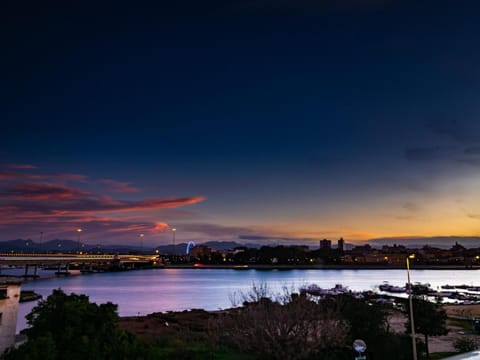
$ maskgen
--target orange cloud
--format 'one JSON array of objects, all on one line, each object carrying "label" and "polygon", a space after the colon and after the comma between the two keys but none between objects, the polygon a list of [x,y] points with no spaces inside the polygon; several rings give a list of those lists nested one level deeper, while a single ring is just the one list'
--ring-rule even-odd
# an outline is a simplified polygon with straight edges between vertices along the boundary
[{"label": "orange cloud", "polygon": [[169,227],[170,226],[166,223],[162,222],[155,222],[154,225],[153,231],[157,233],[162,233],[166,231]]}]

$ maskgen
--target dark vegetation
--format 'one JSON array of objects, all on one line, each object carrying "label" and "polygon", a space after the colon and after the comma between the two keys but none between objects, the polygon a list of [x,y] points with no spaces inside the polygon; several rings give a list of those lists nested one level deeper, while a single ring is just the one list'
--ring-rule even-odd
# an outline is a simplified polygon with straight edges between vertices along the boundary
[{"label": "dark vegetation", "polygon": [[[429,358],[429,351],[428,340],[429,336],[435,336],[446,335],[448,332],[446,325],[447,315],[440,304],[433,303],[419,297],[414,297],[412,302],[413,308],[415,331],[416,333],[424,335],[425,343],[425,349],[426,357]],[[406,331],[410,333],[411,327],[410,318],[408,320],[405,326],[406,326]],[[409,312],[409,306],[407,303],[407,309]]]},{"label": "dark vegetation", "polygon": [[[23,331],[29,340],[15,350],[11,350],[3,355],[3,359],[53,359],[200,359],[221,360],[290,359],[349,360],[356,357],[351,345],[355,339],[363,339],[367,344],[366,356],[370,360],[378,359],[411,360],[411,339],[408,334],[398,334],[390,331],[387,320],[388,313],[393,310],[386,305],[375,303],[374,298],[356,298],[350,295],[340,295],[320,299],[298,294],[286,289],[280,294],[272,296],[265,285],[258,286],[254,285],[249,293],[240,295],[236,305],[243,305],[228,310],[213,312],[198,310],[152,314],[146,317],[118,318],[115,304],[109,303],[98,305],[89,301],[86,295],[67,294],[57,289],[45,300],[41,300],[27,317],[30,328]],[[442,332],[441,328],[443,316],[439,308],[429,309],[428,305],[415,302],[419,309],[417,331],[426,337]],[[431,315],[433,310],[439,317],[434,323],[427,322],[427,312]],[[424,348],[419,344],[419,359],[423,358]],[[469,344],[457,344],[463,351]]]},{"label": "dark vegetation", "polygon": [[28,338],[27,342],[15,350],[8,352],[4,355],[4,359],[68,359],[72,360],[81,359],[110,359],[147,358],[149,348],[143,346],[142,342],[135,336],[119,329],[118,324],[117,306],[111,303],[98,305],[90,302],[88,296],[72,294],[68,295],[61,290],[56,290],[45,300],[41,300],[27,317],[27,322],[31,327],[22,331]]}]

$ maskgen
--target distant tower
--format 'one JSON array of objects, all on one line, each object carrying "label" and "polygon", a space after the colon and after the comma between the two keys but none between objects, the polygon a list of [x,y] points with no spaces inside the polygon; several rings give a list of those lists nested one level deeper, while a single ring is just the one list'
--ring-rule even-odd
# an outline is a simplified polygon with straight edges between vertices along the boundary
[{"label": "distant tower", "polygon": [[331,240],[323,239],[324,240],[320,240],[319,247],[320,245],[320,249],[329,249],[327,250],[331,249]]},{"label": "distant tower", "polygon": [[340,238],[338,241],[337,249],[342,252],[344,251],[345,247],[345,242],[343,238]]},{"label": "distant tower", "polygon": [[15,345],[15,340],[17,320],[21,286],[21,280],[13,277],[8,277],[0,279],[0,353],[3,353],[7,349]]}]

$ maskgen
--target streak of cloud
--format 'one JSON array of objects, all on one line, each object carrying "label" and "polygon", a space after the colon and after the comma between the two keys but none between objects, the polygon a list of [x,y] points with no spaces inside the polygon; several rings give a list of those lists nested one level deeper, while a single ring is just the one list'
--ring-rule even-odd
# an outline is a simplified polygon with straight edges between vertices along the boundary
[{"label": "streak of cloud", "polygon": [[450,147],[434,146],[436,147],[426,147],[406,148],[405,153],[406,159],[412,161],[429,161],[440,160],[448,158],[454,154],[455,149]]},{"label": "streak of cloud", "polygon": [[0,199],[25,200],[72,200],[90,196],[90,193],[77,188],[66,187],[61,185],[38,183],[17,183],[12,186],[0,190]]},{"label": "streak of cloud", "polygon": [[107,187],[109,192],[130,193],[135,193],[140,191],[141,190],[137,188],[132,185],[132,183],[127,182],[123,182],[111,179],[101,179],[97,182]]},{"label": "streak of cloud", "polygon": [[438,120],[431,122],[430,127],[435,133],[448,137],[459,143],[465,144],[469,144],[474,143],[480,141],[480,127],[476,121],[470,122],[465,121],[449,120]]},{"label": "streak of cloud", "polygon": [[464,151],[465,154],[472,155],[480,155],[480,146],[472,146],[470,147],[466,147]]},{"label": "streak of cloud", "polygon": [[13,169],[37,169],[37,166],[30,164],[7,164],[3,166],[6,168]]},{"label": "streak of cloud", "polygon": [[222,225],[207,223],[184,223],[178,226],[178,230],[184,232],[190,232],[199,234],[204,235],[210,237],[228,237],[230,238],[235,237],[239,234],[246,232],[250,232],[254,230],[247,227],[235,226],[230,226]]},{"label": "streak of cloud", "polygon": [[402,204],[402,208],[409,211],[417,211],[418,209],[418,205],[412,202],[404,202],[406,203]]},{"label": "streak of cloud", "polygon": [[56,174],[28,173],[18,172],[4,171],[0,171],[0,181],[30,180],[48,180],[62,182],[62,183],[69,182],[75,182],[84,183],[88,180],[87,176],[79,174],[63,173]]},{"label": "streak of cloud", "polygon": [[[77,174],[45,174],[14,172],[0,172],[0,229],[9,239],[15,236],[10,234],[22,234],[28,229],[32,232],[41,232],[63,236],[71,237],[74,229],[81,227],[87,229],[81,237],[114,238],[121,242],[132,238],[132,234],[138,232],[149,234],[157,234],[167,231],[169,224],[158,220],[161,214],[168,214],[168,210],[199,203],[205,200],[204,196],[181,197],[174,196],[168,197],[151,197],[142,199],[128,200],[116,199],[103,193],[93,192],[91,188],[100,185],[100,187],[108,186],[111,192],[135,193],[141,191],[129,183],[111,179],[89,180],[88,176]],[[179,212],[178,218],[192,218],[191,212]],[[176,212],[169,214],[169,219],[177,219]],[[79,186],[66,186],[67,182],[74,182]]]}]

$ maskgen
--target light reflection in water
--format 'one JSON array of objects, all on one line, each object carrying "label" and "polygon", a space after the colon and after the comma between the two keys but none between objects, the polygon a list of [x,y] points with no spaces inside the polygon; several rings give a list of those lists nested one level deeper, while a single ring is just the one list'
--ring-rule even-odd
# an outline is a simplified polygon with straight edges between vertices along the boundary
[{"label": "light reflection in water", "polygon": [[[99,303],[112,302],[117,304],[120,316],[134,316],[138,314],[144,315],[155,312],[201,308],[208,310],[215,310],[231,307],[232,294],[250,290],[253,284],[266,283],[273,292],[280,292],[284,287],[297,289],[304,285],[314,283],[323,288],[330,288],[340,283],[352,290],[371,290],[385,281],[393,285],[403,286],[406,282],[406,271],[402,270],[241,270],[219,269],[154,269],[63,277],[31,281],[24,284],[22,288],[36,291],[46,297],[56,288],[61,288],[67,293],[87,294],[91,301]],[[412,282],[429,283],[434,288],[447,284],[457,284],[480,285],[479,270],[412,270]],[[30,312],[36,302],[20,304],[17,332],[26,326],[24,316]]]}]

